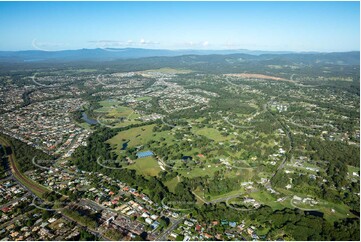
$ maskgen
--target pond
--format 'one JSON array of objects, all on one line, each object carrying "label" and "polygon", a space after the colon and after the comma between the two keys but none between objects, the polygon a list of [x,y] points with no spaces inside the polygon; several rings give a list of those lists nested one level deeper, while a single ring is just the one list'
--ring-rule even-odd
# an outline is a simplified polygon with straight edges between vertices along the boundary
[{"label": "pond", "polygon": [[86,122],[91,125],[94,125],[98,123],[97,120],[92,119],[88,118],[87,114],[84,112],[82,112],[82,119]]}]

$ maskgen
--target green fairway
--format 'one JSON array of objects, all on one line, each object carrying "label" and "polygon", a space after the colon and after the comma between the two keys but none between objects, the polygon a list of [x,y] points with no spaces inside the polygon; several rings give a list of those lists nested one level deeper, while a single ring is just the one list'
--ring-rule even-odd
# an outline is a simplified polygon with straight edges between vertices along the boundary
[{"label": "green fairway", "polygon": [[123,143],[122,139],[129,140],[131,141],[128,143],[129,147],[133,147],[146,144],[148,141],[152,139],[152,129],[155,125],[148,125],[146,126],[138,127],[127,130],[120,132],[109,140],[107,142],[112,145],[116,145],[122,143]]},{"label": "green fairway", "polygon": [[214,195],[212,196],[211,194],[210,198],[210,202],[211,201],[218,199],[225,199],[231,196],[233,196],[244,193],[244,189],[242,188],[238,189],[240,190],[234,190],[230,192],[218,195]]},{"label": "green fairway", "polygon": [[146,96],[137,98],[135,99],[139,101],[145,101],[150,100],[153,98]]},{"label": "green fairway", "polygon": [[134,147],[145,144],[151,140],[157,140],[163,137],[169,141],[172,137],[166,134],[168,133],[166,132],[153,133],[153,127],[156,125],[152,124],[154,125],[148,125],[139,127],[131,128],[131,129],[120,132],[118,134],[107,141],[110,145],[111,144],[115,149],[118,144],[122,144],[123,143],[123,139],[125,140],[129,140],[128,146],[130,147]]},{"label": "green fairway", "polygon": [[199,177],[209,175],[209,176],[213,176],[214,172],[218,171],[222,169],[222,165],[219,165],[217,168],[216,165],[212,164],[211,167],[205,166],[204,168],[200,168],[199,166],[191,168],[192,169],[177,169],[176,171],[182,176],[190,178]]},{"label": "green fairway", "polygon": [[167,187],[168,187],[169,191],[174,192],[175,190],[175,188],[178,183],[178,178],[176,177],[164,183]]},{"label": "green fairway", "polygon": [[157,176],[161,169],[158,164],[155,158],[153,157],[144,157],[146,158],[142,158],[135,160],[135,163],[126,167],[129,169],[132,169],[137,171],[137,174],[141,174],[145,176]]},{"label": "green fairway", "polygon": [[195,127],[193,131],[195,134],[202,135],[217,142],[224,141],[229,139],[233,136],[223,136],[221,133],[221,132],[214,128],[205,128],[197,129]]},{"label": "green fairway", "polygon": [[140,123],[141,122],[137,120],[135,120],[141,116],[132,109],[132,108],[121,105],[124,104],[120,101],[113,99],[107,99],[109,100],[104,100],[99,102],[99,103],[102,107],[95,110],[93,111],[97,114],[98,120],[99,122],[106,125],[113,126],[114,128],[119,127],[127,126],[127,125]]}]

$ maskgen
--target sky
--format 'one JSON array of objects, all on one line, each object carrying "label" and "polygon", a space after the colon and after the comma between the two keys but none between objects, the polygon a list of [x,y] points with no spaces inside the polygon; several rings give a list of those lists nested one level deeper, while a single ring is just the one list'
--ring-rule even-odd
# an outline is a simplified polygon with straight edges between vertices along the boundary
[{"label": "sky", "polygon": [[90,48],[123,48],[127,47],[161,49],[239,49],[285,51],[318,51],[327,52],[360,50],[360,2],[354,2],[0,2],[0,50],[56,50]]}]

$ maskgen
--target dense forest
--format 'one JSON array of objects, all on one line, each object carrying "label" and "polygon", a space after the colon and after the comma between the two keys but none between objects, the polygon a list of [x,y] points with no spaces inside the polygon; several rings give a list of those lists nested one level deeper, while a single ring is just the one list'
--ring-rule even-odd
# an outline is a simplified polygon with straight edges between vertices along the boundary
[{"label": "dense forest", "polygon": [[31,146],[30,146],[23,142],[16,139],[3,134],[0,134],[0,138],[1,137],[9,141],[11,145],[11,147],[5,147],[7,155],[9,155],[13,152],[14,152],[16,159],[19,165],[19,169],[23,172],[30,171],[28,170],[33,170],[35,167],[33,163],[32,164],[32,160],[35,156],[37,159],[46,160],[53,160],[54,158],[47,154]]}]

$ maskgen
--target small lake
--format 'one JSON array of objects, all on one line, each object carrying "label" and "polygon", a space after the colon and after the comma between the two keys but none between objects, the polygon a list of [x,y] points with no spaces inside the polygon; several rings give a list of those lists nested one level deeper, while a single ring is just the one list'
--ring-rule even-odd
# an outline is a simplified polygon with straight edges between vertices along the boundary
[{"label": "small lake", "polygon": [[184,156],[183,155],[182,160],[187,161],[192,160],[192,157],[190,156]]},{"label": "small lake", "polygon": [[92,119],[88,118],[87,114],[84,112],[82,112],[82,119],[86,122],[91,125],[94,125],[98,123],[97,120]]},{"label": "small lake", "polygon": [[305,211],[305,214],[309,215],[318,216],[316,217],[321,217],[321,218],[325,215],[321,212],[317,211]]},{"label": "small lake", "polygon": [[128,145],[129,141],[128,141],[124,143],[123,142],[121,150],[126,150],[126,149]]}]

